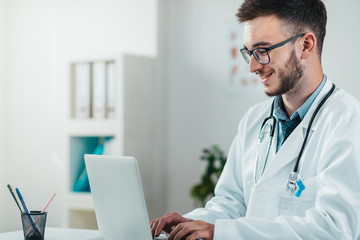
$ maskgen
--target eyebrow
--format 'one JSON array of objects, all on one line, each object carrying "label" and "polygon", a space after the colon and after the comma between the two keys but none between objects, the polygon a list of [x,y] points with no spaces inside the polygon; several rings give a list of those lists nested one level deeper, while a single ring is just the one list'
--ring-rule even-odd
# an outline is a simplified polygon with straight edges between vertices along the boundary
[{"label": "eyebrow", "polygon": [[[251,47],[254,47],[252,49],[262,46],[270,46],[271,44],[271,43],[263,41],[261,42],[259,42],[255,44]],[[248,49],[245,45],[243,46],[247,49]]]}]

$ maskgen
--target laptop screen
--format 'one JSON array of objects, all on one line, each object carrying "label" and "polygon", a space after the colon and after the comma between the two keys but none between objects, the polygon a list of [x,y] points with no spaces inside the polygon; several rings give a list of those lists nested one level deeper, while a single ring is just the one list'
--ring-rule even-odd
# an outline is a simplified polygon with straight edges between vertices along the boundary
[{"label": "laptop screen", "polygon": [[133,239],[152,240],[150,229],[148,216],[143,193],[137,161],[134,157],[94,155],[87,155],[84,156],[89,179],[91,191],[93,199],[96,217],[100,232],[106,240]]}]

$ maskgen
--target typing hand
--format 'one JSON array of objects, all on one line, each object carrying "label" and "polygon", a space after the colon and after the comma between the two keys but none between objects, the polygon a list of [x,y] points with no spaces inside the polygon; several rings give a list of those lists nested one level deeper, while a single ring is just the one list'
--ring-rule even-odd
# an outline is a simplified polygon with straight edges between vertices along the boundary
[{"label": "typing hand", "polygon": [[213,240],[214,230],[214,225],[206,222],[200,221],[189,221],[187,222],[179,223],[171,232],[169,236],[168,235],[168,240],[180,240],[184,239],[189,240]]},{"label": "typing hand", "polygon": [[153,237],[158,237],[162,231],[163,231],[168,234],[172,232],[172,231],[179,223],[190,222],[189,220],[183,217],[177,213],[166,213],[165,215],[159,218],[152,220],[149,222],[151,231]]}]

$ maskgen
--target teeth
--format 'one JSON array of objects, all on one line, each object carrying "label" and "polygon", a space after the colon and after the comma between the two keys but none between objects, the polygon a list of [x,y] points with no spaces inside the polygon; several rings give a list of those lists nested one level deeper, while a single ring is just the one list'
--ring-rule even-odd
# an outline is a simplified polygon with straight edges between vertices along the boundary
[{"label": "teeth", "polygon": [[263,79],[269,77],[272,73],[269,74],[265,76],[260,77],[263,78]]}]

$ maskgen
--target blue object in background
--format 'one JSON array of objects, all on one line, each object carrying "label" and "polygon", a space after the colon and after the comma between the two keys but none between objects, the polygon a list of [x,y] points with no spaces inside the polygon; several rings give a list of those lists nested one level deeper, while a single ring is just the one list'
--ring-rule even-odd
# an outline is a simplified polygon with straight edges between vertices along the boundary
[{"label": "blue object in background", "polygon": [[[81,173],[77,179],[74,184],[73,191],[78,192],[86,192],[90,191],[90,186],[88,176],[85,165],[84,163]],[[104,145],[98,145],[94,151],[93,154],[98,155],[102,155],[104,151]]]}]

